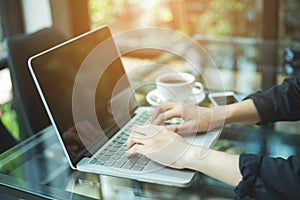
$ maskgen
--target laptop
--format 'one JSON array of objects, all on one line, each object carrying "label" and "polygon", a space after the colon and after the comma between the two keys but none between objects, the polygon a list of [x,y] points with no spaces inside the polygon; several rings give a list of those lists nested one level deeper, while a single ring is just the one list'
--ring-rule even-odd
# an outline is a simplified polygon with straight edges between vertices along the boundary
[{"label": "laptop", "polygon": [[[28,61],[28,66],[45,108],[65,153],[70,167],[75,170],[138,180],[140,181],[174,186],[185,187],[190,185],[195,175],[194,171],[185,169],[179,170],[163,166],[142,155],[136,155],[128,158],[123,154],[127,151],[126,143],[131,127],[135,124],[141,124],[148,123],[153,107],[143,107],[139,106],[135,97],[135,93],[123,66],[120,53],[114,41],[108,25],[97,28],[31,57]],[[218,138],[220,131],[216,130],[208,134],[194,137],[188,135],[186,139],[196,145],[212,147]]]}]

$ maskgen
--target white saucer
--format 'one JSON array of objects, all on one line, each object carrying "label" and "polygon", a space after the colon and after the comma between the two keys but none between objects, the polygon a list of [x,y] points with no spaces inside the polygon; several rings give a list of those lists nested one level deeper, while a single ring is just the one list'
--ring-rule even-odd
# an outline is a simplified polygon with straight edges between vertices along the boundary
[{"label": "white saucer", "polygon": [[[154,89],[147,94],[146,99],[149,104],[153,106],[156,106],[166,101],[159,93],[157,89]],[[186,102],[192,104],[196,105],[202,102],[205,98],[205,94],[203,91],[199,96],[193,95],[192,94]],[[198,88],[193,88],[193,94],[196,94],[200,92]]]}]

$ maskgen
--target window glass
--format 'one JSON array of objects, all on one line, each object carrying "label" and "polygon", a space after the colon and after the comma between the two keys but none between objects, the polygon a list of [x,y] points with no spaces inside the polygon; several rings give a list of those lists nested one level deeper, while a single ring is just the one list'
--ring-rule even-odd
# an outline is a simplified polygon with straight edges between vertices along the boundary
[{"label": "window glass", "polygon": [[[2,58],[4,53],[3,42],[3,32],[1,24],[0,27],[0,60]],[[1,19],[0,17],[0,21],[1,23]]]},{"label": "window glass", "polygon": [[201,1],[194,0],[190,1],[186,1],[186,17],[185,21],[189,21],[189,26],[190,32],[204,35],[219,36],[253,37],[256,38],[261,37],[262,27],[262,22],[261,18],[262,14],[262,2],[259,0],[226,0],[228,1],[221,0]]},{"label": "window glass", "polygon": [[22,3],[22,12],[24,20],[25,30],[26,33],[31,33],[41,29],[45,27],[50,27],[52,24],[51,13],[50,4],[48,0],[23,0]]},{"label": "window glass", "polygon": [[164,1],[156,0],[97,0],[89,0],[88,3],[89,13],[91,21],[91,28],[97,27],[104,24],[109,24],[112,29],[117,32],[127,30],[133,28],[141,27],[158,26],[171,27],[173,18],[170,8],[169,3]]},{"label": "window glass", "polygon": [[300,8],[300,4],[298,0],[288,0],[290,1],[285,0],[281,0],[280,11],[280,21],[279,28],[280,26],[279,34],[280,38],[288,41],[295,40],[300,40],[300,23],[299,25],[300,17],[300,11],[299,13]]},{"label": "window glass", "polygon": [[89,0],[88,5],[91,24],[91,28],[99,26],[103,24],[109,24],[112,28],[116,32],[139,27],[150,27],[148,26],[162,27],[174,29],[191,35],[195,34],[199,34],[217,36],[261,37],[261,24],[262,0],[212,0],[208,1],[190,0],[183,1],[181,0],[98,0]]}]

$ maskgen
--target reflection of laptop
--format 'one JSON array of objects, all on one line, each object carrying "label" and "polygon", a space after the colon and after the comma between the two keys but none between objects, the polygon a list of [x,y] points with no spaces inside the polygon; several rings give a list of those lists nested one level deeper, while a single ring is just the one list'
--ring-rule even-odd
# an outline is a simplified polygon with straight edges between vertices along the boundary
[{"label": "reflection of laptop", "polygon": [[[113,41],[109,28],[104,26],[77,37],[71,40],[31,57],[28,62],[30,70],[51,121],[55,129],[71,167],[80,171],[90,172],[121,177],[162,184],[180,186],[188,186],[191,182],[195,173],[190,170],[177,170],[162,166],[141,155],[137,155],[129,158],[123,155],[126,150],[126,142],[129,130],[135,120],[148,120],[152,107],[138,107],[124,69],[120,59],[120,55]],[[218,133],[211,132],[209,137],[202,136],[192,139],[194,144],[211,147],[218,137]],[[147,117],[141,117],[144,113]]]}]

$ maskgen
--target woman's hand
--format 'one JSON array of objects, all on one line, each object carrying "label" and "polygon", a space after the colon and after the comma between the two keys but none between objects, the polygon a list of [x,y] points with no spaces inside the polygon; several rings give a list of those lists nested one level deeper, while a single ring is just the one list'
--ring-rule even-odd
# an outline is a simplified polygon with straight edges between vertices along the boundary
[{"label": "woman's hand", "polygon": [[201,107],[185,103],[178,103],[168,102],[162,104],[158,106],[152,116],[152,124],[156,125],[160,125],[164,123],[164,122],[173,118],[182,118],[185,122],[181,124],[174,124],[165,126],[170,130],[175,132],[186,133],[193,133],[206,132],[209,130],[212,117],[212,109],[205,107]]},{"label": "woman's hand", "polygon": [[138,126],[134,126],[128,141],[128,146],[127,157],[138,153],[142,154],[155,161],[163,165],[179,169],[186,168],[196,170],[208,175],[219,180],[235,186],[241,181],[242,177],[239,168],[239,156],[213,150],[189,144],[179,135],[167,129],[166,127],[153,125],[149,124],[150,125]]},{"label": "woman's hand", "polygon": [[155,161],[163,165],[168,166],[175,168],[184,168],[182,159],[184,154],[190,146],[182,137],[175,133],[162,126],[158,126],[149,124],[142,126],[137,126],[137,125],[132,128],[130,136],[128,140],[127,146],[128,146],[127,156],[131,157],[130,156],[138,153],[142,154]]}]

